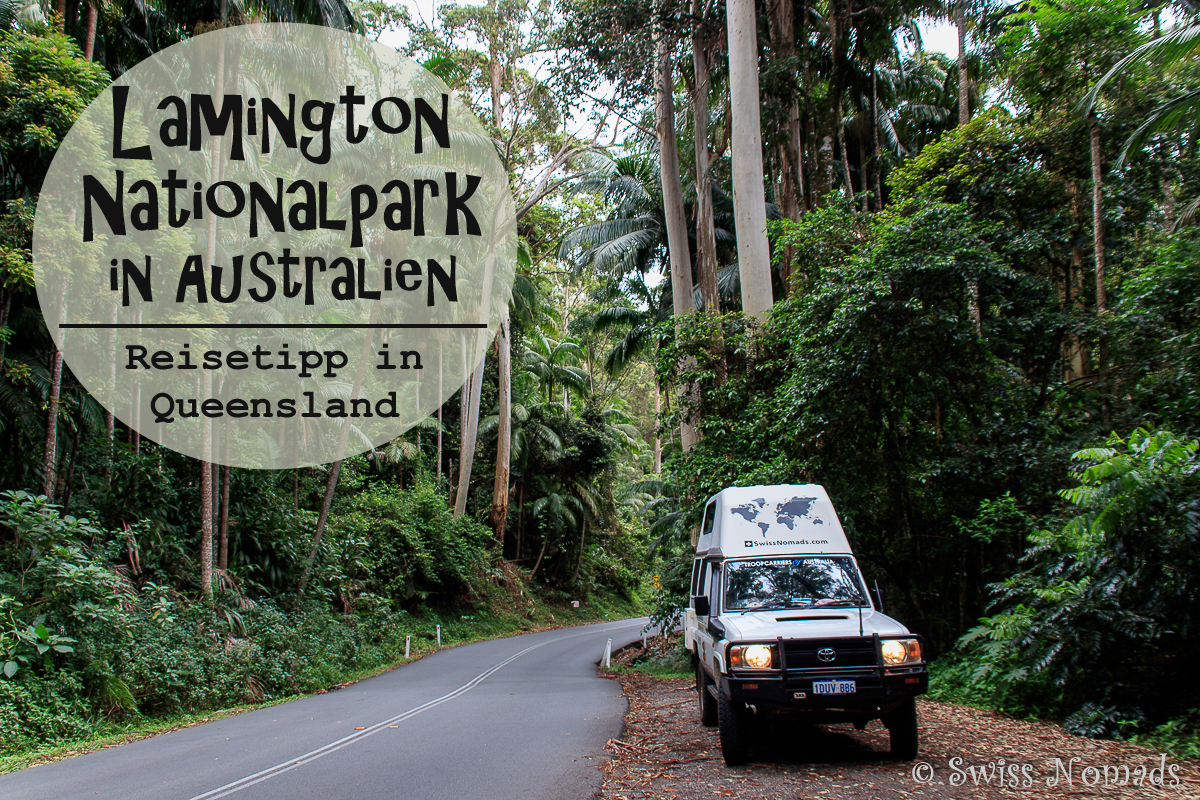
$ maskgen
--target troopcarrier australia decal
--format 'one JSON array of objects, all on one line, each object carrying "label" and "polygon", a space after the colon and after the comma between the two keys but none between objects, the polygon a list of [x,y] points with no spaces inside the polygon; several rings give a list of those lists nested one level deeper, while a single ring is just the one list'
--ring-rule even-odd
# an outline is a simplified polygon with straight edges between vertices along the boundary
[{"label": "troopcarrier australia decal", "polygon": [[[794,532],[799,521],[807,521],[815,526],[824,524],[823,520],[815,516],[815,508],[818,498],[797,496],[781,502],[768,503],[764,498],[757,498],[747,503],[732,507],[732,513],[757,526],[765,539],[773,524],[781,525]],[[751,546],[748,541],[746,546]]]}]

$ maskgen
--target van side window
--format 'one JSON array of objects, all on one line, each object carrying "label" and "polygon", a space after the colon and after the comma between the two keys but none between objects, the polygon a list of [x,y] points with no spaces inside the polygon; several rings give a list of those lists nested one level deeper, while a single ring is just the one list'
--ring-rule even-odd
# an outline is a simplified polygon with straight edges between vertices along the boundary
[{"label": "van side window", "polygon": [[697,560],[698,567],[697,572],[697,578],[693,592],[694,595],[703,595],[706,591],[708,576],[708,562],[701,560]]},{"label": "van side window", "polygon": [[714,528],[715,514],[715,500],[714,502],[710,502],[706,508],[702,530],[702,535],[711,534]]},{"label": "van side window", "polygon": [[700,577],[703,561],[698,558],[694,560],[691,580],[690,595],[695,596],[698,592],[698,587],[700,584]]},{"label": "van side window", "polygon": [[711,576],[711,581],[707,591],[710,601],[711,614],[715,615],[719,612],[720,584],[721,572],[719,564],[714,564],[710,572]]}]

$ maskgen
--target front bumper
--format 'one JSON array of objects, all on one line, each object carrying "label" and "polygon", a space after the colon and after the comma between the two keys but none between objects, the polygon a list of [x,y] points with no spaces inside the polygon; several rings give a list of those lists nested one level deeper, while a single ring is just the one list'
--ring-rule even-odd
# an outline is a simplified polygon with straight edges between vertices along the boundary
[{"label": "front bumper", "polygon": [[[777,640],[780,648],[787,646],[792,652],[784,669],[775,668],[768,670],[734,669],[721,677],[721,686],[727,696],[755,706],[797,712],[807,715],[814,721],[876,718],[891,711],[904,701],[928,690],[928,673],[926,661],[894,666],[882,664],[878,638],[813,641]],[[797,657],[797,648],[811,648],[833,644],[857,663],[842,665],[816,665],[816,659]],[[854,680],[855,692],[835,695],[813,693],[814,681]]]}]

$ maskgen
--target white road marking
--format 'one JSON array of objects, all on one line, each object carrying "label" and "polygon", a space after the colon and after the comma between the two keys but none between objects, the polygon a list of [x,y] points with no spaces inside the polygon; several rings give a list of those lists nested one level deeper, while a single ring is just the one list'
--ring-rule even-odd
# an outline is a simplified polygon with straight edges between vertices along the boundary
[{"label": "white road marking", "polygon": [[429,709],[453,699],[469,691],[491,675],[529,652],[567,639],[607,632],[645,623],[636,622],[596,631],[591,631],[558,637],[527,648],[488,669],[467,683],[440,697],[388,719],[372,725],[336,741],[261,771],[194,797],[189,800],[218,800],[332,753],[357,741],[417,715]]}]

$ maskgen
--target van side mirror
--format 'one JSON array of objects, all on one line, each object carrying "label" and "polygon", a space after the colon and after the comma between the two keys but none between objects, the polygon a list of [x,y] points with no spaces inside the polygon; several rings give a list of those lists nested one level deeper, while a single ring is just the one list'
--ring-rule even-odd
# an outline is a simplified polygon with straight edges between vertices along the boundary
[{"label": "van side mirror", "polygon": [[692,605],[696,616],[708,616],[711,610],[709,597],[705,596],[692,596]]}]

